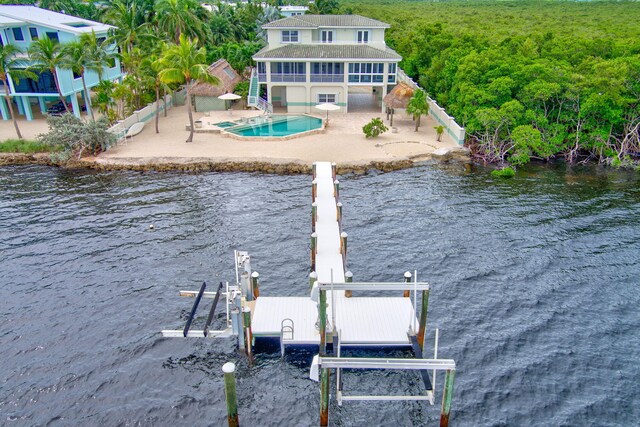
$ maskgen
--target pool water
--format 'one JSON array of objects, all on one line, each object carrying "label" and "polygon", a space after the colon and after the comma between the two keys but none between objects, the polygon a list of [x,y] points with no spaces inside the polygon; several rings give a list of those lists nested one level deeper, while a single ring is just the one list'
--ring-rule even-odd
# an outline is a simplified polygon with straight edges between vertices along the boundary
[{"label": "pool water", "polygon": [[322,120],[318,118],[301,115],[297,116],[293,115],[287,115],[285,116],[274,116],[265,122],[261,123],[243,125],[228,129],[227,131],[236,135],[248,137],[279,137],[288,136],[312,130],[319,129],[322,127]]},{"label": "pool water", "polygon": [[224,122],[215,123],[214,125],[221,128],[226,128],[239,125],[238,124],[238,123],[228,121],[224,121]]}]

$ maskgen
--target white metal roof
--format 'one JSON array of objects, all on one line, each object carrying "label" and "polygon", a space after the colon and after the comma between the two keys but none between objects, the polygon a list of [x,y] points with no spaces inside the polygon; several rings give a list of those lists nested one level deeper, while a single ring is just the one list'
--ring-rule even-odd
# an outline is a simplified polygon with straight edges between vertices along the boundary
[{"label": "white metal roof", "polygon": [[0,25],[5,27],[26,24],[30,24],[39,25],[66,32],[77,34],[89,33],[93,31],[96,33],[104,33],[114,27],[109,25],[72,16],[32,6],[20,5],[0,5]]}]

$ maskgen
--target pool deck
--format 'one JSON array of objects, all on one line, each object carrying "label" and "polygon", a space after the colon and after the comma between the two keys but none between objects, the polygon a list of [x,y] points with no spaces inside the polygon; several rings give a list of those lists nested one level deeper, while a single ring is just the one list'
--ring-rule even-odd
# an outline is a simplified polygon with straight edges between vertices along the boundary
[{"label": "pool deck", "polygon": [[[267,140],[256,138],[234,139],[224,135],[208,133],[196,133],[192,143],[185,143],[188,133],[185,126],[188,122],[186,107],[180,106],[169,110],[168,117],[161,117],[159,123],[160,133],[156,134],[153,120],[147,123],[143,131],[125,144],[120,144],[95,158],[89,158],[86,162],[105,168],[152,168],[163,166],[186,165],[206,162],[217,164],[243,164],[264,163],[274,165],[303,165],[309,167],[315,161],[329,161],[345,167],[365,166],[375,163],[389,163],[403,161],[416,162],[431,159],[435,151],[458,150],[459,146],[444,134],[441,143],[437,141],[433,119],[423,117],[419,132],[414,132],[414,122],[406,114],[396,114],[393,121],[398,133],[387,132],[377,138],[366,139],[361,128],[374,117],[386,118],[383,113],[329,113],[329,126],[321,133],[301,136],[285,140]],[[206,119],[213,123],[259,116],[261,112],[253,110],[211,111]],[[26,138],[33,138],[39,133],[46,131],[46,123],[42,120],[28,122],[22,120],[19,124]],[[0,140],[16,137],[11,121],[0,121]],[[195,112],[194,119],[202,119],[206,115]],[[312,114],[323,119],[325,114]]]}]

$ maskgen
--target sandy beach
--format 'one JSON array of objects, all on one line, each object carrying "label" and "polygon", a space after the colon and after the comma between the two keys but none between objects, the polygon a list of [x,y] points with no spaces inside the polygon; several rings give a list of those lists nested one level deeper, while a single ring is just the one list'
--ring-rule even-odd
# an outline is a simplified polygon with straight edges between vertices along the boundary
[{"label": "sandy beach", "polygon": [[[153,121],[148,122],[141,133],[123,142],[94,158],[83,159],[84,166],[108,169],[170,169],[178,165],[237,165],[230,169],[261,170],[265,167],[251,167],[251,165],[298,165],[306,169],[315,161],[335,161],[341,169],[377,167],[382,164],[407,166],[415,162],[428,160],[434,155],[458,151],[460,147],[444,133],[441,141],[437,141],[434,119],[422,117],[420,129],[416,133],[414,121],[404,113],[396,114],[394,120],[395,134],[390,130],[379,137],[366,139],[361,128],[374,117],[385,118],[385,124],[390,127],[384,114],[372,112],[364,113],[329,113],[329,126],[321,133],[277,141],[252,138],[240,140],[219,134],[205,133],[196,133],[192,142],[186,144],[188,119],[185,105],[170,109],[167,117],[160,117],[160,133],[156,133]],[[231,111],[212,111],[206,118],[203,113],[194,113],[194,119],[204,118],[212,123],[242,118],[259,116],[262,112],[253,110],[235,110]],[[31,122],[19,121],[25,138],[34,138],[39,133],[46,131],[46,122],[41,118]],[[0,140],[15,137],[15,131],[10,121],[5,121],[0,124]],[[314,116],[325,118],[324,114],[320,113]]]}]

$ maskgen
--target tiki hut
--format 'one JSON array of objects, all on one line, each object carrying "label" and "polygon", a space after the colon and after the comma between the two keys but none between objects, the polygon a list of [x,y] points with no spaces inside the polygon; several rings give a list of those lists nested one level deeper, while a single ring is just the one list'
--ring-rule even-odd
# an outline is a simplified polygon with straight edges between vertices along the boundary
[{"label": "tiki hut", "polygon": [[194,99],[195,112],[205,112],[215,110],[225,110],[225,101],[218,99],[219,96],[234,90],[236,85],[242,80],[238,74],[225,59],[220,59],[208,67],[208,72],[219,79],[220,85],[212,85],[208,83],[200,82],[195,83],[190,91]]},{"label": "tiki hut", "polygon": [[401,82],[393,88],[383,99],[383,101],[386,107],[387,119],[390,119],[390,126],[393,126],[393,115],[396,109],[406,109],[408,102],[414,93],[414,89],[404,82]]}]

